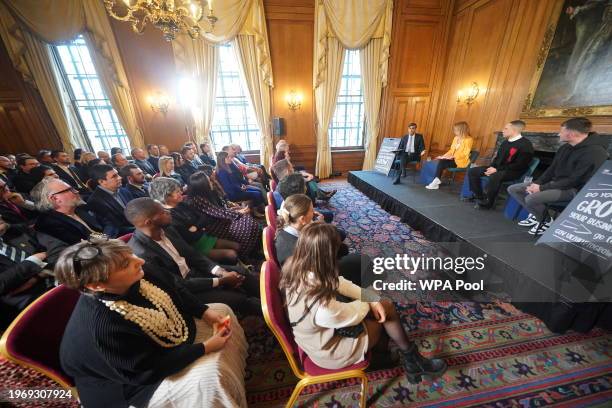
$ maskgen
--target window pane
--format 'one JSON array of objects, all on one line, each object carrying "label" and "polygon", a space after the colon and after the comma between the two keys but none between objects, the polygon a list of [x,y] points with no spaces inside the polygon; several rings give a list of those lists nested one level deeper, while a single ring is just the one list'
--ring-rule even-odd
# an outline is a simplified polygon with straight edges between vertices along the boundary
[{"label": "window pane", "polygon": [[73,102],[80,117],[83,128],[94,150],[108,150],[112,147],[120,147],[129,152],[130,148],[129,141],[111,105],[102,88],[85,41],[84,37],[80,36],[68,44],[55,46],[55,48],[63,69],[63,73]]},{"label": "window pane", "polygon": [[340,89],[335,112],[330,124],[329,129],[330,147],[348,147],[363,146],[363,131],[364,123],[363,92],[359,54],[359,50],[346,50]]},{"label": "window pane", "polygon": [[238,62],[231,45],[220,46],[220,59],[215,102],[215,114],[211,131],[211,135],[215,149],[219,151],[223,146],[233,143],[240,144],[245,151],[258,151],[260,147],[260,133],[250,101],[246,93],[246,89],[240,79]]}]

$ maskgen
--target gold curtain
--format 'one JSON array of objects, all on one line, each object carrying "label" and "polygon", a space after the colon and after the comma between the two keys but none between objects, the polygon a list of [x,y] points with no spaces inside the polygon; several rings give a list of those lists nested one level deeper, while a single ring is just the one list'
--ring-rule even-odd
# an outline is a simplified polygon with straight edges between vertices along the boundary
[{"label": "gold curtain", "polygon": [[[15,1],[1,0],[12,11],[12,15],[5,9],[6,13],[2,12],[2,20],[6,22],[6,14],[16,17],[21,25],[18,29],[2,30],[2,38],[12,58],[14,66],[21,72],[25,79],[31,81],[43,93],[45,88],[55,90],[43,98],[52,118],[57,115],[57,110],[61,108],[65,124],[59,123],[59,118],[53,119],[66,149],[72,145],[66,140],[79,141],[78,137],[65,136],[75,127],[66,123],[71,117],[71,113],[65,110],[60,87],[54,75],[39,75],[34,72],[31,55],[38,53],[39,58],[43,58],[40,47],[44,45],[64,42],[72,39],[80,33],[84,34],[92,54],[92,58],[102,85],[120,122],[133,146],[144,146],[144,141],[137,123],[135,109],[127,79],[116,43],[103,3],[98,0],[25,0]],[[45,61],[39,60],[40,65],[46,66],[48,72],[52,73],[51,60],[47,54]]]},{"label": "gold curtain", "polygon": [[196,99],[193,106],[185,112],[186,120],[189,124],[195,126],[195,133],[196,143],[209,142],[214,151],[214,146],[210,137],[210,130],[212,126],[214,116],[216,87],[218,70],[219,52],[218,48],[210,44],[204,43],[198,40],[193,40],[187,36],[181,36],[172,42],[176,68],[180,75],[190,80],[190,86],[194,87],[193,93]]},{"label": "gold curtain", "polygon": [[[329,38],[336,38],[343,49],[360,49],[360,59],[362,63],[362,75],[364,82],[364,101],[366,105],[366,134],[364,140],[365,154],[363,168],[371,168],[374,164],[379,127],[379,113],[382,88],[386,86],[392,20],[393,0],[355,0],[351,1],[339,0],[317,0],[315,12],[315,63],[313,77],[313,83],[315,90],[315,104],[320,103],[316,97],[318,87],[334,86],[333,79],[328,77],[330,71],[327,66],[330,59]],[[326,163],[329,156],[331,175],[331,153],[328,142],[321,144],[322,139],[318,133],[317,162]],[[368,48],[373,39],[379,39],[378,44]],[[323,131],[318,123],[317,132]],[[375,68],[364,64],[376,64]],[[365,75],[368,75],[367,85]],[[324,156],[321,160],[318,156]]]},{"label": "gold curtain", "polygon": [[336,107],[336,103],[340,87],[345,50],[336,37],[328,37],[325,41],[325,47],[327,48],[325,65],[326,69],[324,73],[325,81],[315,88],[316,137],[317,143],[316,175],[321,178],[327,178],[331,175],[332,167],[331,152],[329,142],[328,128]]},{"label": "gold curtain", "polygon": [[235,50],[239,61],[244,78],[254,110],[261,136],[260,159],[261,163],[267,168],[271,165],[270,158],[273,152],[273,142],[270,118],[271,118],[271,101],[270,88],[266,82],[264,77],[262,71],[258,69],[260,62],[258,56],[255,37],[248,35],[238,35],[234,41]]},{"label": "gold curtain", "polygon": [[214,11],[219,20],[211,33],[203,33],[197,40],[193,40],[186,35],[180,35],[172,42],[175,63],[180,74],[193,79],[197,82],[196,88],[202,90],[201,108],[193,110],[193,121],[196,127],[196,136],[202,140],[210,140],[210,131],[213,120],[217,74],[219,60],[218,50],[213,46],[233,41],[240,61],[241,76],[245,81],[261,133],[261,142],[260,157],[261,163],[268,163],[273,143],[270,124],[271,116],[271,98],[270,93],[273,86],[272,69],[268,41],[266,23],[262,0],[226,0],[215,2]]},{"label": "gold curtain", "polygon": [[69,123],[70,114],[68,110],[73,108],[64,105],[61,95],[63,84],[60,78],[56,76],[53,62],[53,58],[47,45],[27,30],[22,30],[6,7],[4,3],[0,3],[0,35],[6,46],[9,55],[14,65],[28,82],[37,87],[51,119],[56,129],[62,144],[67,151],[71,152],[75,146],[75,142],[81,139],[80,129],[76,128]]}]

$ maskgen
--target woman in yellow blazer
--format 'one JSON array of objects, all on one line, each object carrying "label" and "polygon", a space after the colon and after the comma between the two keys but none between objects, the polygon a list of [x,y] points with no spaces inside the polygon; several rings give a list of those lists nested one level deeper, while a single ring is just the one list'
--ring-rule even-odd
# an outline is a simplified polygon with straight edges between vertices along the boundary
[{"label": "woman in yellow blazer", "polygon": [[435,157],[438,162],[436,172],[436,176],[432,182],[425,187],[428,189],[438,189],[441,182],[440,178],[444,169],[454,167],[467,167],[469,163],[469,157],[473,143],[473,139],[470,134],[469,125],[463,121],[454,124],[453,128],[454,138],[451,146],[448,152],[441,156]]}]

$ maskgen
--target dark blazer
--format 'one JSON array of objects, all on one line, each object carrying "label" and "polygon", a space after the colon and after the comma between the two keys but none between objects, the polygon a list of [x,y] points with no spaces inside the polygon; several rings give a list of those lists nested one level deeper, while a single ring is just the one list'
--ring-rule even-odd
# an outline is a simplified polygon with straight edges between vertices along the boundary
[{"label": "dark blazer", "polygon": [[190,163],[186,162],[186,163],[179,167],[174,170],[182,177],[182,178],[187,185],[191,175],[198,171],[195,167],[190,164]]},{"label": "dark blazer", "polygon": [[134,160],[134,164],[135,164],[146,174],[148,174],[152,176],[156,174],[158,172],[157,171],[151,163],[145,159],[146,160]]},{"label": "dark blazer", "polygon": [[160,171],[159,170],[159,164],[158,166],[159,161],[159,157],[149,156],[147,159],[148,162],[152,165],[156,172]]},{"label": "dark blazer", "polygon": [[279,229],[276,236],[275,241],[275,247],[276,251],[277,259],[281,266],[285,263],[285,262],[293,253],[295,249],[298,239],[299,238],[287,232],[283,229]]},{"label": "dark blazer", "polygon": [[[37,220],[35,227],[36,230],[58,238],[70,245],[76,244],[82,240],[87,240],[90,235],[90,230],[85,227],[82,223],[66,215],[54,210],[49,211],[41,214]],[[89,211],[86,205],[76,207],[76,214],[94,231],[99,232],[103,232],[112,238],[116,237],[116,229],[111,225],[104,227],[99,222],[95,216]]]},{"label": "dark blazer", "polygon": [[121,195],[128,199],[128,202],[134,199],[138,198],[149,197],[149,195],[146,190],[146,187],[143,192],[143,190],[129,183],[124,186],[120,188]]},{"label": "dark blazer", "polygon": [[171,256],[158,244],[139,230],[135,231],[128,244],[134,252],[134,254],[144,259],[147,264],[155,265],[161,270],[165,271],[170,274],[177,280],[186,286],[191,292],[196,292],[212,288],[214,275],[210,272],[217,265],[209,259],[190,246],[173,227],[169,226],[165,230],[166,237],[170,240],[180,255],[185,258],[190,270],[184,280],[181,274],[178,266]]},{"label": "dark blazer", "polygon": [[[423,151],[425,150],[425,146],[424,139],[422,134],[416,133],[415,135],[414,148],[415,152],[413,153],[417,156],[420,156]],[[399,145],[397,150],[399,150],[399,154],[406,154],[405,150],[409,136],[410,135],[406,134],[402,138]]]},{"label": "dark blazer", "polygon": [[12,190],[14,189],[13,179],[14,175],[14,172],[2,172],[4,173],[0,173],[0,180],[4,181],[7,186]]},{"label": "dark blazer", "polygon": [[31,174],[27,174],[22,172],[23,171],[18,171],[16,175],[13,177],[13,181],[16,191],[26,194],[29,194],[30,192],[38,182]]},{"label": "dark blazer", "polygon": [[[61,167],[57,165],[52,165],[52,167],[58,175],[60,179],[68,184],[72,187],[79,190],[83,189],[71,174],[67,172]],[[80,176],[79,169],[73,166],[69,166],[70,170],[80,179],[82,187],[83,185],[84,187],[87,180],[82,180]],[[89,191],[89,189],[86,190]]]},{"label": "dark blazer", "polygon": [[216,161],[212,158],[206,154],[203,154],[199,156],[204,165],[209,165],[213,167],[217,166],[216,165]]},{"label": "dark blazer", "polygon": [[172,219],[172,225],[174,228],[188,244],[192,245],[200,239],[206,232],[202,230],[207,226],[217,221],[216,220],[197,210],[182,201],[176,207],[171,209]]},{"label": "dark blazer", "polygon": [[33,262],[29,261],[25,261],[18,263],[16,263],[10,259],[0,254],[0,296],[3,296],[16,289],[25,283],[31,278],[41,272],[42,268]]},{"label": "dark blazer", "polygon": [[[134,231],[134,227],[132,225],[126,218],[124,214],[124,209],[110,194],[98,187],[93,192],[87,202],[89,207],[96,215],[101,222],[105,225],[110,224],[116,228],[116,236],[120,236]],[[120,189],[118,193],[123,199],[124,203],[130,202],[130,197],[125,195]]]}]

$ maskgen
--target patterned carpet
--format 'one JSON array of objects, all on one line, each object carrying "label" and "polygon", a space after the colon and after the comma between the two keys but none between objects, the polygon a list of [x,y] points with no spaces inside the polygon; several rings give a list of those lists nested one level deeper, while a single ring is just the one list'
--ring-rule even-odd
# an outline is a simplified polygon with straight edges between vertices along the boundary
[{"label": "patterned carpet", "polygon": [[[612,407],[612,334],[597,329],[583,335],[571,332],[561,335],[553,334],[538,320],[505,303],[492,304],[438,302],[403,305],[399,307],[404,324],[424,354],[444,357],[450,368],[443,377],[434,382],[428,381],[413,385],[406,383],[401,367],[370,372],[368,395],[370,407],[451,407],[524,408],[552,406],[573,407]],[[329,205],[336,211],[336,223],[348,232],[347,242],[352,249],[376,256],[427,251],[432,245],[418,233],[391,216],[347,183],[329,184],[339,190]],[[249,403],[253,407],[282,407],[292,391],[296,381],[279,346],[262,321],[250,318],[244,322],[250,346],[246,383]],[[350,380],[309,387],[299,397],[299,407],[358,407],[358,382]],[[51,383],[34,372],[21,369],[6,361],[0,361],[0,380],[4,386],[47,384]]]}]

